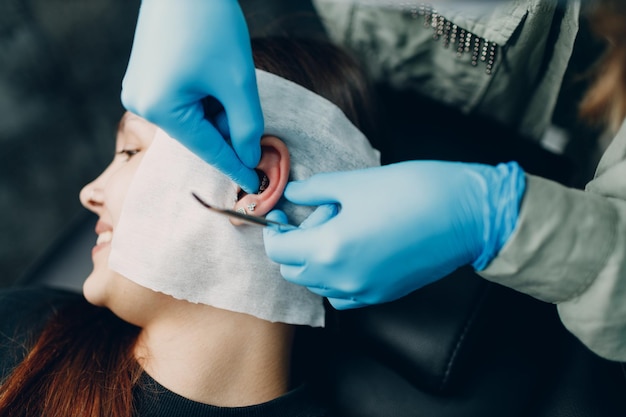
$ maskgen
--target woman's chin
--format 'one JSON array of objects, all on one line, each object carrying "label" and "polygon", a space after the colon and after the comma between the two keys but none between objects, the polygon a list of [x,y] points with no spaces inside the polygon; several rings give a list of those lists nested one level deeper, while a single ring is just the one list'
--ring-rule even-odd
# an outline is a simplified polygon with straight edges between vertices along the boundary
[{"label": "woman's chin", "polygon": [[105,296],[104,285],[100,281],[97,276],[94,270],[87,278],[84,282],[82,288],[83,294],[86,300],[90,303],[97,306],[105,306]]},{"label": "woman's chin", "polygon": [[96,265],[91,273],[86,279],[83,284],[83,294],[87,301],[95,306],[108,307],[112,297],[116,294],[123,292],[124,286],[126,279],[119,274],[111,270],[107,267],[99,267]]}]

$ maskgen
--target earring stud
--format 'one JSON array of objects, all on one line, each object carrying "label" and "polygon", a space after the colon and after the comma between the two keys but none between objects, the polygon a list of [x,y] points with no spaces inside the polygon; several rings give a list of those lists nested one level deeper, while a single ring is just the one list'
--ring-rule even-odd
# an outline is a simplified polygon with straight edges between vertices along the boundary
[{"label": "earring stud", "polygon": [[247,214],[246,210],[242,207],[240,207],[236,209],[236,213],[237,212],[241,214],[245,214],[243,215]]},{"label": "earring stud", "polygon": [[255,202],[253,202],[249,204],[248,203],[247,207],[250,212],[254,212],[255,209],[257,205]]}]

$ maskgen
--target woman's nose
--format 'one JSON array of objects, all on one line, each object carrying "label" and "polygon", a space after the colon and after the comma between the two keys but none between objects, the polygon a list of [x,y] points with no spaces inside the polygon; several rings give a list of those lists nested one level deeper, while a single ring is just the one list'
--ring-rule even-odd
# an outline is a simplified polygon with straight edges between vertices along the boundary
[{"label": "woman's nose", "polygon": [[82,205],[90,211],[95,212],[102,206],[103,202],[103,194],[101,189],[100,189],[92,182],[83,187],[79,194],[79,198]]}]

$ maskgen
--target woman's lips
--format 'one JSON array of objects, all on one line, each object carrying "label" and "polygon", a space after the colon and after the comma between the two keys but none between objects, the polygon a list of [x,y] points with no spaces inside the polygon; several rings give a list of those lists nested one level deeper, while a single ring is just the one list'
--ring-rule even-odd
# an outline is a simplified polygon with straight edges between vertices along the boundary
[{"label": "woman's lips", "polygon": [[92,256],[103,248],[109,245],[112,239],[112,232],[111,228],[99,222],[96,227],[96,232],[98,235],[97,239],[96,244],[92,250]]},{"label": "woman's lips", "polygon": [[105,231],[98,235],[96,245],[98,245],[111,242],[112,236],[112,231]]}]

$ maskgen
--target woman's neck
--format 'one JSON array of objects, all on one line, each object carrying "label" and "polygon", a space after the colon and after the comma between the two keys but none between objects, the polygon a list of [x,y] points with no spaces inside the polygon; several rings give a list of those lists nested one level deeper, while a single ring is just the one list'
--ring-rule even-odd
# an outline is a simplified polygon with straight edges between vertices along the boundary
[{"label": "woman's neck", "polygon": [[135,355],[141,365],[149,375],[166,388],[186,398],[211,405],[231,407],[257,404],[271,400],[285,393],[289,387],[290,362],[293,327],[285,324],[268,322],[251,316],[178,300],[173,300],[172,304],[165,307],[158,316],[143,326],[135,350]]}]

